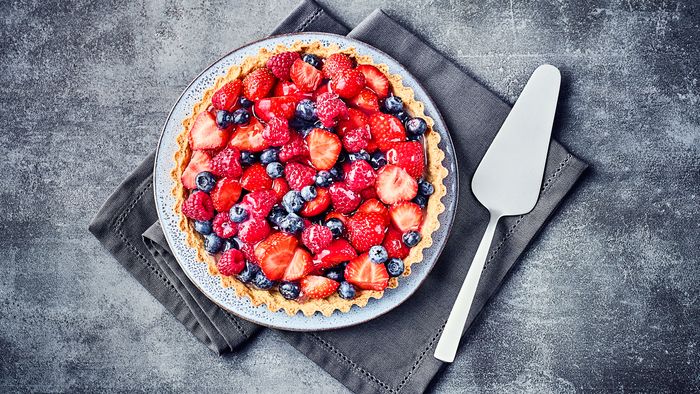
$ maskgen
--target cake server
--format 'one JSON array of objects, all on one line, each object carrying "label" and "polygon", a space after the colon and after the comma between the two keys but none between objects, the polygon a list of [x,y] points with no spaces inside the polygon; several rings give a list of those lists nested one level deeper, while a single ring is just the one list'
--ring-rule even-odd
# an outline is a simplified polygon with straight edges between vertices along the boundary
[{"label": "cake server", "polygon": [[472,191],[479,202],[490,211],[490,219],[463,284],[457,297],[434,353],[435,358],[447,362],[453,362],[465,326],[485,263],[487,259],[498,221],[501,217],[520,215],[530,212],[538,201],[557,103],[561,77],[558,69],[551,65],[546,64],[538,67],[531,76],[479,165],[472,179]]}]

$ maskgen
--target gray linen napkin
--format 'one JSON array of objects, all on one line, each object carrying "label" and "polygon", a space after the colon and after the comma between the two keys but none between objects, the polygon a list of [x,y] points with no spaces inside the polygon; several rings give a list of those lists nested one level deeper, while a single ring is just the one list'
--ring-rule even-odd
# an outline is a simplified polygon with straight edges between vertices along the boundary
[{"label": "gray linen napkin", "polygon": [[[448,126],[458,155],[461,189],[454,227],[443,254],[426,281],[412,297],[395,310],[375,320],[352,328],[316,333],[281,332],[286,340],[353,391],[365,393],[384,392],[423,392],[443,364],[432,357],[432,352],[488,220],[488,214],[475,200],[468,187],[473,172],[508,112],[510,107],[417,37],[377,9],[348,35],[366,42],[384,51],[399,61],[420,80],[438,106]],[[153,201],[152,176],[153,155],[150,155],[119,187],[103,206],[89,228],[128,271],[138,280],[200,340],[219,353],[235,349],[260,328],[231,315],[208,300],[187,278],[171,254],[158,223]],[[529,214],[504,220],[500,225],[478,289],[473,310],[469,319],[470,324],[486,302],[497,290],[503,278],[587,166],[554,140],[551,145],[540,199],[534,210]],[[349,31],[312,1],[306,0],[272,33],[276,34],[295,31],[321,31],[345,34]]]}]

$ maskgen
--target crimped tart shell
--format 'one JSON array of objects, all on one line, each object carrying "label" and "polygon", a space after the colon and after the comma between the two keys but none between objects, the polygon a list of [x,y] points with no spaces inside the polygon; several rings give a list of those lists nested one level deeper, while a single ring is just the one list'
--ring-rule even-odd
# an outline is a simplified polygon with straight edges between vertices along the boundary
[{"label": "crimped tart shell", "polygon": [[[325,299],[311,299],[303,301],[285,300],[277,290],[262,290],[243,284],[234,277],[219,275],[216,265],[216,258],[208,254],[204,249],[202,237],[195,231],[192,223],[180,211],[188,192],[181,183],[181,176],[190,160],[191,152],[188,141],[188,134],[197,115],[209,107],[213,93],[229,81],[243,77],[255,69],[264,66],[270,57],[280,52],[291,51],[313,54],[325,58],[334,53],[344,53],[355,59],[358,64],[373,64],[387,76],[396,96],[400,97],[411,115],[425,119],[429,128],[424,138],[427,163],[426,170],[426,178],[435,188],[435,192],[429,199],[421,230],[422,240],[410,250],[410,254],[403,260],[406,268],[402,276],[410,276],[412,264],[422,262],[424,249],[433,245],[432,234],[440,225],[438,217],[445,209],[441,199],[447,193],[443,181],[449,172],[442,164],[445,154],[438,146],[441,139],[440,135],[432,130],[434,123],[433,119],[425,115],[423,103],[416,100],[412,89],[403,85],[401,76],[390,73],[387,64],[374,64],[372,56],[360,55],[354,47],[342,49],[335,44],[324,46],[319,40],[308,43],[297,41],[290,46],[278,45],[273,49],[261,48],[257,55],[246,57],[241,64],[232,66],[224,76],[218,78],[213,86],[204,92],[202,100],[195,104],[191,115],[183,121],[183,131],[176,137],[179,148],[174,157],[175,165],[171,175],[176,182],[172,192],[176,199],[174,210],[180,218],[179,228],[186,233],[186,243],[197,251],[197,259],[207,264],[209,274],[220,277],[222,286],[233,288],[237,297],[248,297],[254,306],[265,305],[273,312],[283,310],[291,316],[301,311],[307,317],[319,312],[328,317],[336,310],[347,313],[353,305],[364,307],[371,298],[382,298],[384,291],[358,290],[356,298],[349,300],[342,299],[336,293]],[[398,278],[390,278],[388,288],[398,287]]]}]

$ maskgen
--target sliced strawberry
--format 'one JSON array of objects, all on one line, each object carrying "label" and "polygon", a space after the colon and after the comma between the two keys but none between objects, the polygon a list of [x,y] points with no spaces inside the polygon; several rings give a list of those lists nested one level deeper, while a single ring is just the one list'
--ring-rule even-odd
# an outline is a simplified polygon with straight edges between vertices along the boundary
[{"label": "sliced strawberry", "polygon": [[406,135],[404,127],[400,120],[394,116],[382,113],[375,113],[368,118],[372,136],[380,150],[386,151],[393,147],[394,143],[403,141],[406,139]]},{"label": "sliced strawberry", "polygon": [[255,115],[265,122],[267,122],[274,117],[289,119],[293,119],[298,98],[294,96],[282,96],[280,97],[274,97],[264,98],[255,103],[254,108]]},{"label": "sliced strawberry", "polygon": [[289,264],[286,269],[282,279],[285,281],[296,281],[308,275],[313,269],[312,259],[309,252],[302,248],[296,248],[293,256]]},{"label": "sliced strawberry", "polygon": [[345,183],[350,190],[357,192],[369,187],[374,186],[376,179],[376,173],[370,164],[364,160],[357,160],[352,162],[349,169],[345,174]]},{"label": "sliced strawberry", "polygon": [[403,243],[402,237],[403,233],[392,226],[388,229],[384,240],[382,245],[384,246],[387,251],[390,258],[400,258],[402,259],[408,256],[411,250]]},{"label": "sliced strawberry", "polygon": [[386,216],[376,213],[357,213],[348,220],[346,231],[349,240],[354,248],[359,252],[367,252],[372,246],[381,245],[386,231]]},{"label": "sliced strawberry", "polygon": [[258,219],[265,219],[277,201],[277,196],[273,190],[258,190],[248,194],[242,199],[241,203],[248,211],[251,218]]},{"label": "sliced strawberry", "polygon": [[217,90],[212,97],[212,103],[213,107],[219,110],[231,111],[236,105],[242,90],[242,82],[237,79],[227,83]]},{"label": "sliced strawberry", "polygon": [[269,69],[264,67],[255,70],[248,74],[243,80],[243,92],[245,97],[253,101],[256,101],[268,95],[274,86],[276,79]]},{"label": "sliced strawberry", "polygon": [[386,75],[373,65],[363,64],[357,66],[356,70],[360,71],[364,76],[366,81],[366,85],[373,91],[374,91],[381,100],[387,97],[389,93],[390,84]]},{"label": "sliced strawberry", "polygon": [[329,57],[325,59],[322,69],[324,77],[328,79],[332,79],[339,73],[345,70],[353,68],[353,63],[349,56],[341,53],[332,53]]},{"label": "sliced strawberry", "polygon": [[289,186],[287,182],[284,178],[277,178],[273,180],[271,188],[275,192],[277,200],[277,202],[281,202],[282,199],[286,193],[290,190]]},{"label": "sliced strawberry", "polygon": [[357,213],[376,213],[388,218],[389,211],[385,205],[378,200],[374,198],[366,200],[357,210]]},{"label": "sliced strawberry", "polygon": [[329,187],[332,203],[334,208],[337,212],[346,214],[351,212],[357,208],[361,201],[361,199],[359,195],[348,188],[345,184],[336,182]]},{"label": "sliced strawberry", "polygon": [[300,283],[301,290],[308,298],[315,299],[323,299],[335,293],[340,284],[334,280],[321,276],[310,275],[302,279]]},{"label": "sliced strawberry", "polygon": [[367,113],[373,113],[379,111],[379,103],[377,95],[369,89],[364,88],[355,96],[349,100],[349,104],[354,107],[359,109]]},{"label": "sliced strawberry", "polygon": [[267,173],[265,169],[260,163],[255,163],[244,170],[240,182],[243,189],[253,192],[259,190],[266,190],[271,188],[272,184],[272,180]]},{"label": "sliced strawberry", "polygon": [[368,125],[368,119],[366,115],[362,112],[354,108],[348,108],[348,119],[342,119],[338,122],[337,131],[339,136],[342,137],[350,130],[353,130],[358,128],[363,127]]},{"label": "sliced strawberry", "polygon": [[408,201],[414,198],[417,194],[418,185],[415,179],[403,169],[394,165],[386,165],[380,169],[377,176],[376,185],[377,194],[382,202],[390,205],[402,201]]},{"label": "sliced strawberry", "polygon": [[193,190],[197,188],[195,181],[196,177],[200,172],[212,170],[211,165],[211,159],[208,153],[201,151],[194,151],[187,166],[184,171],[181,177],[181,181],[184,187],[188,189]]},{"label": "sliced strawberry", "polygon": [[216,150],[222,148],[228,140],[230,134],[228,129],[226,130],[222,130],[217,127],[215,114],[213,112],[205,111],[199,114],[196,118],[189,133],[189,143],[192,150]]},{"label": "sliced strawberry", "polygon": [[312,92],[317,89],[322,79],[321,71],[300,59],[297,59],[292,65],[290,71],[290,77],[297,87],[303,92]]},{"label": "sliced strawberry", "polygon": [[314,128],[306,138],[306,141],[309,149],[310,159],[314,167],[318,170],[330,170],[335,164],[339,156],[342,146],[338,136],[324,129]]},{"label": "sliced strawberry", "polygon": [[285,171],[285,177],[290,188],[294,190],[301,190],[305,186],[313,185],[316,172],[313,168],[297,162],[292,162],[287,164]]},{"label": "sliced strawberry", "polygon": [[270,147],[268,142],[263,137],[264,125],[258,121],[255,117],[251,117],[249,124],[244,126],[238,126],[231,139],[229,142],[229,146],[248,151],[256,152],[260,152]]},{"label": "sliced strawberry", "polygon": [[319,215],[324,212],[330,207],[331,203],[331,197],[329,191],[325,188],[317,187],[317,196],[313,200],[306,203],[300,213],[303,217],[311,217]]},{"label": "sliced strawberry", "polygon": [[340,72],[330,81],[330,88],[341,97],[347,99],[354,97],[365,87],[365,79],[362,73],[354,69],[348,69]]},{"label": "sliced strawberry", "polygon": [[288,142],[280,148],[279,156],[279,160],[284,163],[295,161],[303,161],[308,158],[309,154],[308,149],[302,137],[298,133],[292,132],[290,134],[290,138]]},{"label": "sliced strawberry", "polygon": [[365,253],[354,259],[349,263],[345,269],[344,275],[346,280],[360,289],[365,290],[370,290],[381,291],[387,288],[389,276],[384,264],[376,264],[371,262],[367,254]]},{"label": "sliced strawberry", "polygon": [[417,204],[407,201],[402,201],[391,206],[389,213],[391,221],[396,228],[403,232],[419,230],[422,223],[422,210]]},{"label": "sliced strawberry", "polygon": [[295,96],[300,98],[306,94],[300,91],[298,87],[292,82],[288,81],[278,81],[274,88],[273,93],[274,96]]},{"label": "sliced strawberry", "polygon": [[332,267],[341,263],[341,262],[348,261],[356,257],[357,253],[347,240],[340,238],[332,241],[329,245],[314,256],[313,263],[315,272]]},{"label": "sliced strawberry", "polygon": [[225,177],[219,179],[210,193],[215,209],[219,212],[228,212],[233,205],[237,202],[241,194],[242,188],[239,182],[234,178]]},{"label": "sliced strawberry", "polygon": [[279,280],[283,278],[286,270],[295,254],[296,247],[298,242],[295,236],[283,233],[276,233],[270,236],[275,238],[268,242],[260,263],[261,268],[267,277],[271,280]]},{"label": "sliced strawberry", "polygon": [[[253,251],[254,257],[254,261],[258,263],[262,260],[268,248],[277,240],[282,239],[279,237],[286,234],[278,232],[274,232],[268,236],[264,239],[256,244]],[[248,254],[244,249],[244,253]]]},{"label": "sliced strawberry", "polygon": [[394,146],[386,152],[387,163],[396,165],[404,169],[414,178],[419,178],[423,175],[425,162],[423,146],[420,142],[414,141],[409,141],[407,142],[398,142],[392,145]]}]

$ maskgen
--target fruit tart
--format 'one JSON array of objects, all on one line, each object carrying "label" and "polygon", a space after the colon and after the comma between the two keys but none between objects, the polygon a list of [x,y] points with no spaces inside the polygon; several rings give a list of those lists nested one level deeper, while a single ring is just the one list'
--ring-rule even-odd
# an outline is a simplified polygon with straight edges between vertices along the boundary
[{"label": "fruit tart", "polygon": [[233,289],[238,297],[248,297],[255,306],[263,304],[273,311],[283,310],[292,316],[300,311],[308,316],[319,312],[329,317],[334,311],[347,312],[354,305],[364,307],[371,298],[381,298],[386,289],[400,286],[400,277],[410,275],[412,265],[422,261],[422,250],[432,244],[431,234],[438,228],[447,169],[441,164],[445,154],[437,147],[441,136],[432,130],[433,120],[424,114],[423,104],[414,99],[413,90],[403,85],[401,77],[354,49],[298,41],[291,45],[263,49],[234,66],[206,92],[183,124],[173,168],[175,208],[189,245],[197,250],[197,258],[208,265],[209,274],[220,276],[222,285]]}]

